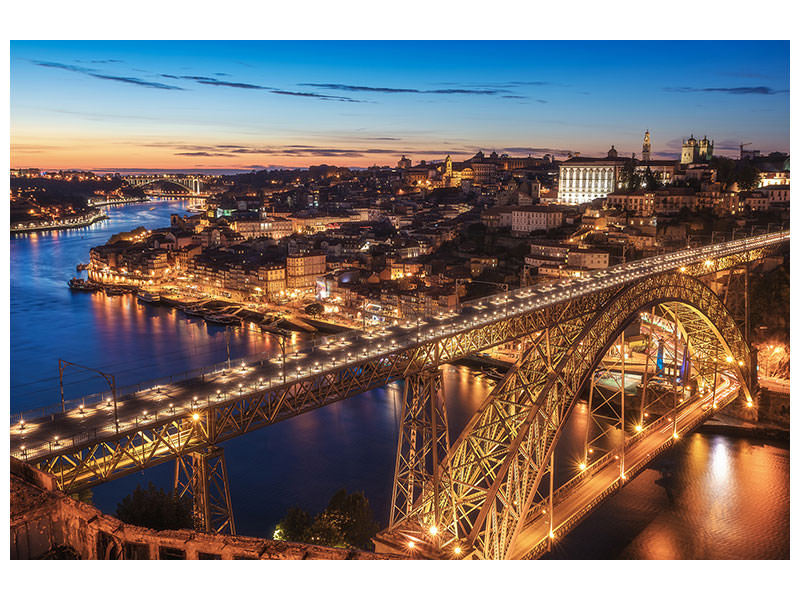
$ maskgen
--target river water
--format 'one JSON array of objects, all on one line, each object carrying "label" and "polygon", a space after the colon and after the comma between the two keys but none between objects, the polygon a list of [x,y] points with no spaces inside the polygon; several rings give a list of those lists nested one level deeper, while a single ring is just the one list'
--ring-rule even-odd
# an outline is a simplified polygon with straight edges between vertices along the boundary
[{"label": "river water", "polygon": [[[59,403],[58,358],[114,374],[118,387],[226,360],[225,330],[167,307],[144,305],[129,295],[112,297],[70,291],[65,284],[75,273],[75,264],[88,261],[89,248],[104,243],[113,233],[141,226],[152,228],[168,225],[170,214],[186,208],[182,201],[107,207],[110,219],[83,229],[12,236],[10,242],[11,308],[11,412]],[[552,558],[688,558],[692,559],[789,558],[789,448],[713,434],[697,433],[688,436],[603,505],[555,547]],[[298,505],[313,513],[322,510],[336,489],[364,490],[379,522],[387,524],[401,399],[401,385],[393,384],[245,435],[224,445],[238,534],[268,537],[289,506]],[[451,439],[455,438],[492,387],[465,367],[447,366],[444,375]],[[170,487],[174,465],[167,464],[93,488],[93,501],[100,509],[113,513],[119,500],[140,484]],[[229,337],[232,358],[273,350],[271,339],[254,330],[242,328]],[[71,398],[106,389],[103,379],[89,371],[70,366],[65,372],[65,397]],[[559,478],[569,477],[582,433],[578,410],[559,447]],[[668,489],[656,482],[664,473],[670,473]]]}]

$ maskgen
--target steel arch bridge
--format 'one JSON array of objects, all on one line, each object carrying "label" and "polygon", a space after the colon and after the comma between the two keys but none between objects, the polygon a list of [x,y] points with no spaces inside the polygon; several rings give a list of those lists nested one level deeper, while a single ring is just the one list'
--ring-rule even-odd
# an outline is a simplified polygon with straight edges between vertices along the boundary
[{"label": "steel arch bridge", "polygon": [[[733,314],[703,280],[740,272],[746,277],[749,264],[765,259],[789,241],[788,231],[635,261],[598,272],[590,278],[516,290],[463,305],[458,312],[371,333],[360,332],[334,338],[287,359],[259,357],[236,367],[211,368],[182,379],[141,384],[133,391],[77,400],[59,410],[30,419],[11,420],[11,454],[56,476],[60,488],[72,493],[173,459],[176,463],[176,489],[194,496],[198,529],[235,532],[221,442],[396,380],[406,380],[389,527],[375,539],[379,548],[434,558],[512,558],[540,556],[556,536],[564,533],[600,500],[635,474],[651,457],[715,411],[701,411],[709,394],[684,398],[684,383],[679,397],[675,384],[660,418],[648,422],[643,392],[636,429],[628,436],[622,390],[615,402],[607,398],[589,404],[589,416],[607,425],[591,440],[588,427],[584,470],[566,485],[554,490],[554,447],[584,385],[593,390],[599,369],[609,367],[605,357],[631,321],[647,310],[673,326],[666,344],[676,373],[679,354],[691,357],[698,388],[711,389],[714,410],[732,401],[739,387],[750,401],[753,358]],[[526,344],[527,350],[451,447],[444,404],[440,401],[439,366],[509,342]],[[577,509],[566,510],[582,490],[588,494]],[[624,444],[608,445],[617,427]],[[586,491],[587,483],[609,480],[606,486]],[[620,353],[622,389],[625,381],[625,352]]]},{"label": "steel arch bridge", "polygon": [[179,186],[191,193],[196,194],[200,194],[202,187],[202,183],[200,178],[196,176],[161,174],[155,175],[137,175],[125,176],[124,180],[131,185],[135,187],[144,187],[152,183],[161,182],[168,182]]},{"label": "steel arch bridge", "polygon": [[[547,521],[548,528],[532,548],[519,545],[531,518],[540,516],[543,504],[542,483],[551,479],[554,449],[585,385],[627,326],[639,319],[641,313],[662,305],[680,324],[676,329],[694,351],[700,380],[712,386],[711,369],[716,354],[724,358],[737,377],[747,402],[753,401],[750,390],[750,351],[740,329],[720,299],[700,280],[674,271],[560,307],[548,327],[531,337],[529,349],[488,397],[441,462],[438,474],[427,477],[417,472],[420,499],[408,504],[413,497],[413,485],[395,498],[394,515],[389,530],[379,535],[379,542],[396,551],[407,551],[410,543],[418,555],[434,558],[465,557],[499,559],[537,556],[547,549],[556,524]],[[630,478],[631,472],[620,463],[618,480]],[[593,472],[591,464],[582,476],[587,477]],[[637,435],[648,433],[644,427]]]}]

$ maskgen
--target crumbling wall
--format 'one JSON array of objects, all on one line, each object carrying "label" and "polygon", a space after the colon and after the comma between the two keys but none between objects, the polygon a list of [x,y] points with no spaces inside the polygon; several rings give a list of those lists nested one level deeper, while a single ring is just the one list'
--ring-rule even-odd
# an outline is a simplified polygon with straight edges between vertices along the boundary
[{"label": "crumbling wall", "polygon": [[72,549],[80,558],[89,560],[118,559],[128,560],[145,559],[170,560],[194,559],[309,560],[361,560],[401,558],[358,550],[352,550],[242,536],[206,534],[189,530],[157,531],[127,524],[85,503],[76,500],[58,491],[54,478],[11,457],[11,536],[11,559],[33,559],[65,554],[54,550],[63,548]]}]

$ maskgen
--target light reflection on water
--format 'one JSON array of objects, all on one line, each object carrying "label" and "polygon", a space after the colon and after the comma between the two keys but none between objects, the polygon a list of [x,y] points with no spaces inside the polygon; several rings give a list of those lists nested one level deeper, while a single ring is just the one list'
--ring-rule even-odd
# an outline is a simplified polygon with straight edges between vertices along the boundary
[{"label": "light reflection on water", "polygon": [[[104,243],[113,232],[133,229],[140,224],[152,228],[166,225],[170,213],[181,209],[179,204],[158,204],[156,210],[134,206],[110,208],[112,219],[83,230],[41,233],[11,238],[11,406],[14,411],[58,402],[57,358],[62,358],[113,372],[120,386],[225,360],[225,330],[167,307],[140,304],[134,297],[70,292],[65,282],[75,274],[75,264],[87,261],[89,247]],[[714,435],[692,434],[655,465],[673,471],[672,502],[663,487],[655,483],[661,474],[647,469],[558,544],[557,555],[568,558],[774,558],[788,557],[788,449]],[[312,512],[321,510],[338,487],[366,491],[377,519],[386,524],[393,475],[402,386],[394,384],[253,432],[224,444],[238,529],[241,534],[268,536],[289,506],[299,505]],[[448,366],[443,371],[451,440],[455,440],[493,386],[464,367]],[[167,464],[94,488],[94,500],[101,509],[113,513],[120,498],[148,480],[166,489],[172,484],[173,464]],[[564,430],[557,451],[557,482],[572,477],[582,456],[586,418],[585,403],[580,403]],[[241,327],[231,334],[231,352],[234,357],[279,349],[271,337]],[[103,390],[103,383],[76,373],[67,378],[67,397]]]}]

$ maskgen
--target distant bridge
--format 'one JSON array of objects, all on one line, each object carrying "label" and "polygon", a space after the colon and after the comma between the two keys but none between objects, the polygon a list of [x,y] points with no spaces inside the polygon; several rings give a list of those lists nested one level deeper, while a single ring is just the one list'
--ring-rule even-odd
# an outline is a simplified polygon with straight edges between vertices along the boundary
[{"label": "distant bridge", "polygon": [[[676,439],[740,396],[750,406],[754,405],[755,359],[745,336],[748,326],[749,265],[778,252],[790,240],[788,231],[715,244],[618,265],[578,279],[523,288],[461,305],[459,310],[373,332],[348,333],[289,356],[260,357],[232,367],[221,365],[180,380],[164,380],[73,402],[61,411],[11,423],[11,454],[55,475],[62,490],[73,492],[176,458],[176,489],[194,495],[197,527],[209,531],[235,531],[221,442],[402,378],[405,386],[389,528],[376,537],[378,549],[424,558],[536,558],[609,494],[620,487]],[[454,444],[450,444],[439,366],[508,342],[526,344],[520,359],[489,395]],[[658,349],[648,341],[647,360],[669,363],[672,376],[648,383],[649,366],[643,368],[643,390],[638,406],[625,408],[626,393],[610,394],[595,382],[613,372],[624,382],[626,365],[625,330],[649,315],[650,331],[658,329]],[[589,388],[584,455],[574,479],[555,490],[555,446],[582,393]],[[720,298],[705,282],[726,276],[725,298]],[[734,289],[742,289],[743,312],[736,308]]]},{"label": "distant bridge", "polygon": [[160,182],[168,182],[179,186],[191,193],[196,194],[200,194],[202,187],[202,182],[199,176],[186,175],[158,174],[151,175],[131,175],[123,177],[124,180],[134,187],[144,187],[150,184]]}]

